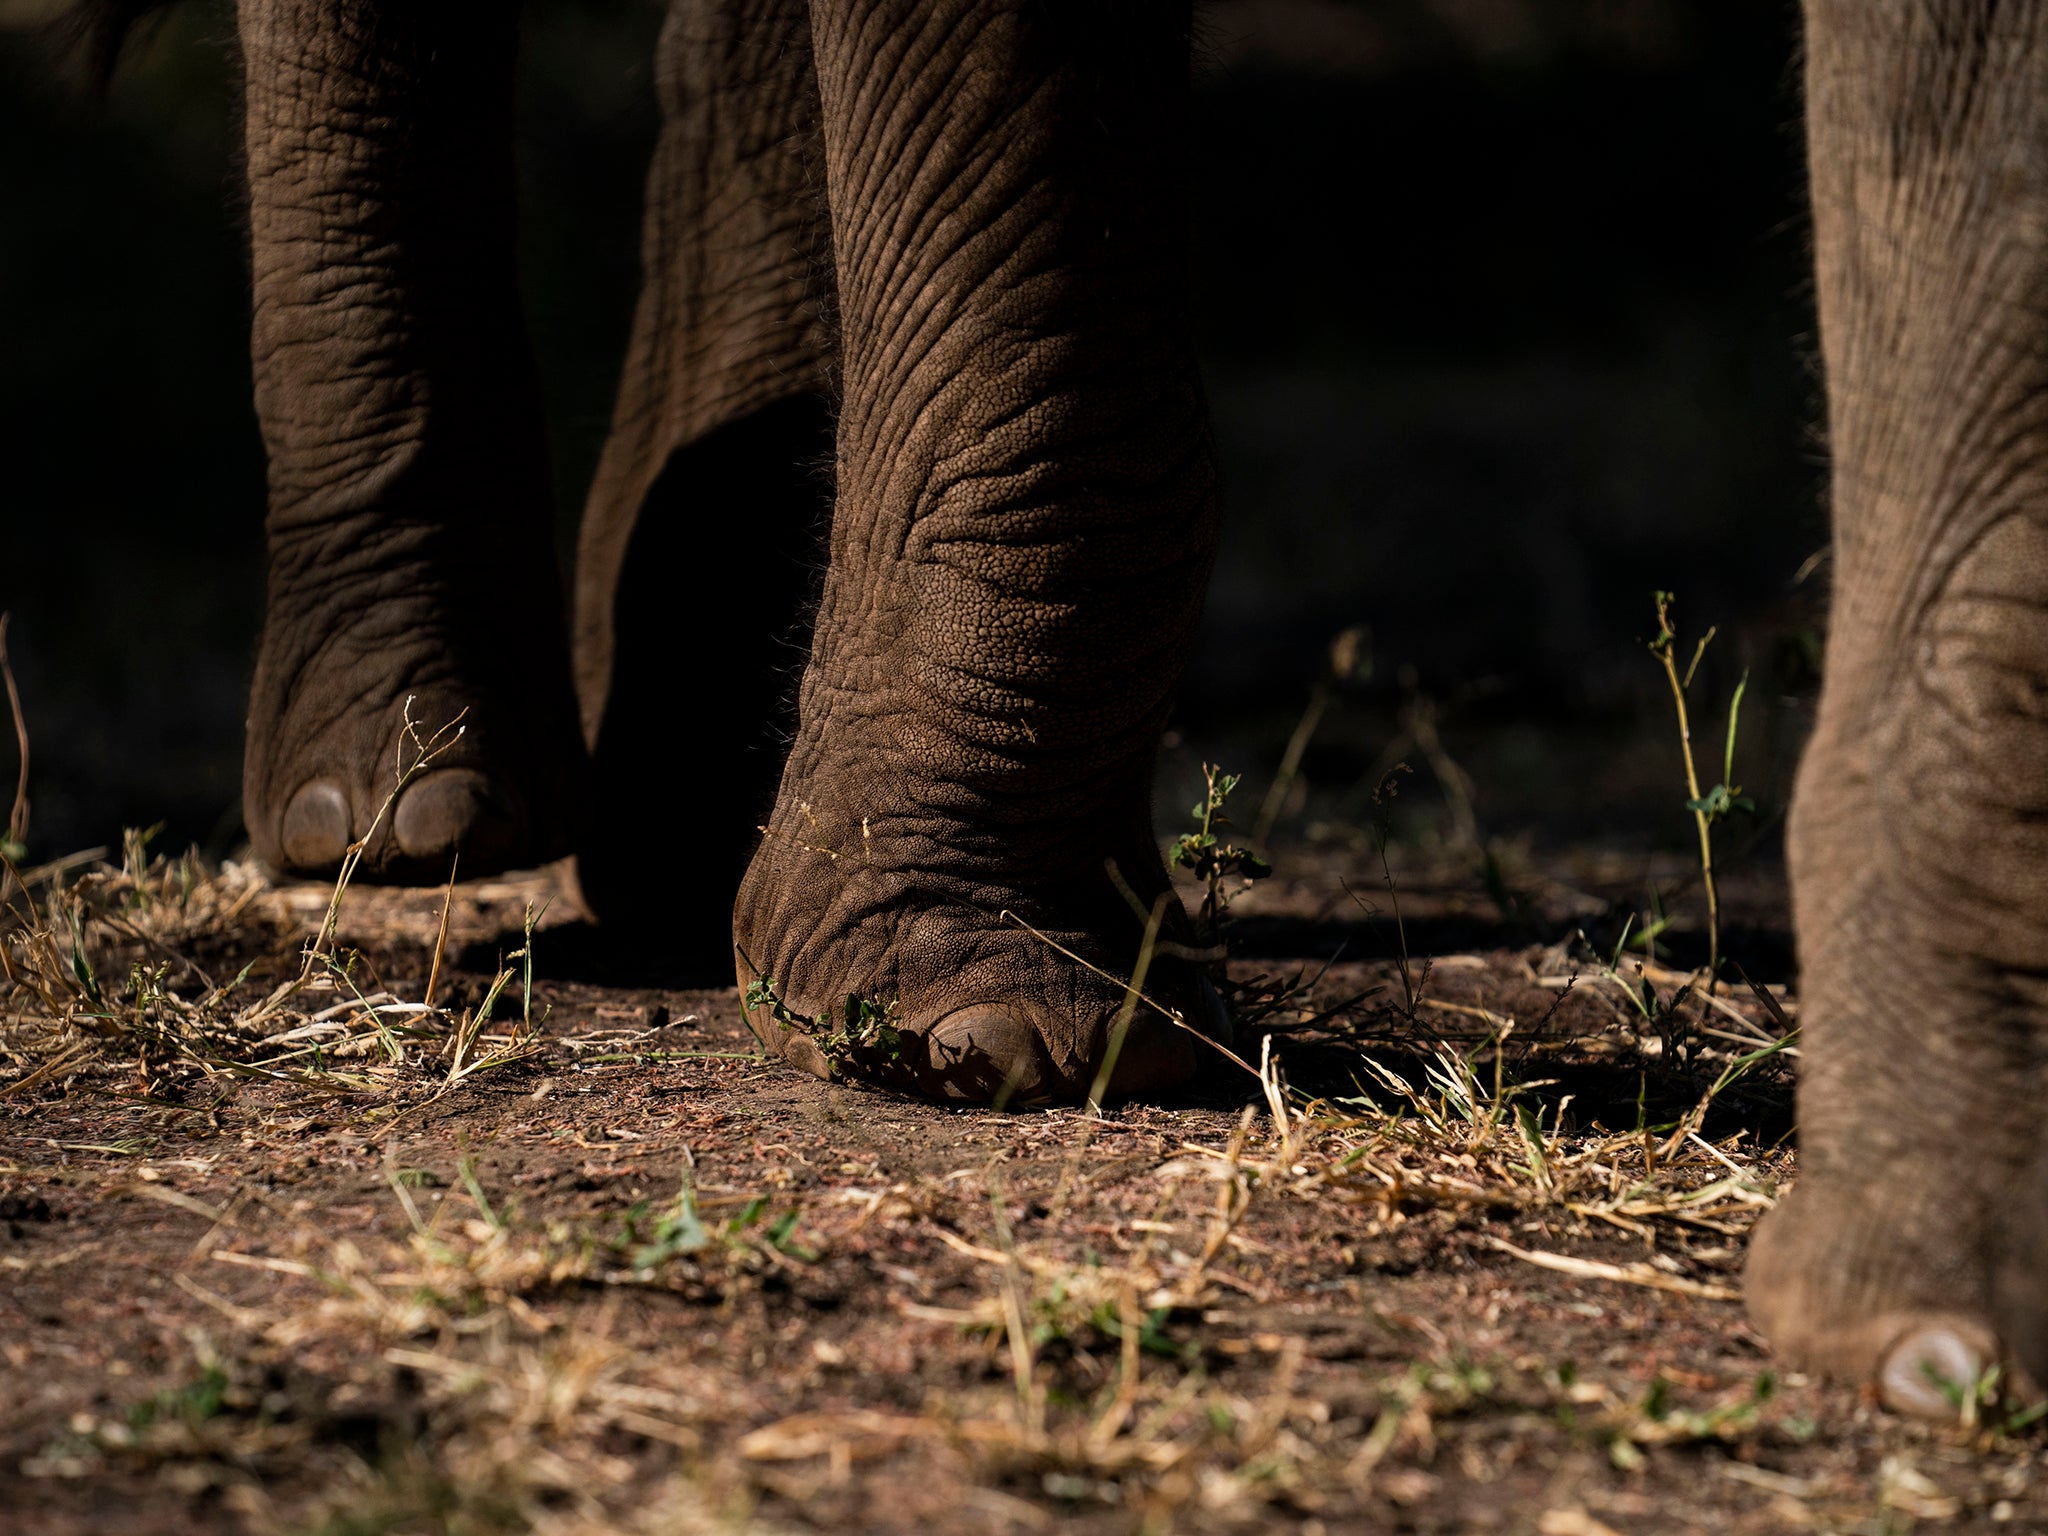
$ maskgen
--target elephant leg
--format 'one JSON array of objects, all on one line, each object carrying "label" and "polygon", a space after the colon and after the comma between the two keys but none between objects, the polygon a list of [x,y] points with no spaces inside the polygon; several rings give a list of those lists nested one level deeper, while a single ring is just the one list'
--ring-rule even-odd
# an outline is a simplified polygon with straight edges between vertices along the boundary
[{"label": "elephant leg", "polygon": [[[1096,6],[1039,0],[814,0],[812,18],[840,328],[837,488],[828,567],[781,789],[734,914],[739,973],[756,1033],[794,1062],[960,1099],[1073,1100],[1089,1089],[1139,955],[1147,911],[1169,888],[1151,828],[1149,788],[1157,737],[1196,622],[1217,533],[1217,495],[1205,413],[1187,334],[1184,168],[1189,51],[1185,5]],[[1113,1092],[1167,1091],[1212,1057],[1192,1028],[1225,1029],[1213,994],[1185,960],[1161,952],[1144,990],[1190,1028],[1141,1005],[1119,1055]],[[1168,937],[1186,943],[1178,905],[1168,901]]]},{"label": "elephant leg", "polygon": [[691,958],[725,970],[732,898],[774,794],[801,645],[795,634],[813,586],[830,504],[830,413],[824,394],[830,278],[809,25],[804,0],[672,0],[658,46],[655,76],[663,123],[648,176],[643,233],[644,278],[612,426],[582,523],[575,589],[574,658],[593,783],[577,851],[582,894],[608,926],[701,938]]},{"label": "elephant leg", "polygon": [[1788,845],[1803,970],[1799,1181],[1759,1231],[1747,1275],[1751,1313],[1773,1344],[1793,1364],[1871,1383],[1899,1409],[1953,1415],[1952,1394],[1997,1358],[2048,1381],[2048,617],[2048,3],[1947,0],[1942,5],[1808,0],[1806,73],[1820,317],[1833,454],[1835,598],[1816,730],[1802,765]]},{"label": "elephant leg", "polygon": [[[370,838],[359,873],[367,878],[444,880],[459,849],[464,873],[545,860],[563,852],[579,759],[537,387],[521,326],[514,261],[511,95],[514,8],[487,4],[242,0],[238,17],[246,68],[246,149],[254,300],[252,354],[256,409],[268,457],[266,606],[250,701],[244,796],[246,824],[259,856],[288,871],[330,872],[353,839]],[[460,736],[379,815],[416,750],[406,742],[407,710],[426,735],[460,718]]]}]

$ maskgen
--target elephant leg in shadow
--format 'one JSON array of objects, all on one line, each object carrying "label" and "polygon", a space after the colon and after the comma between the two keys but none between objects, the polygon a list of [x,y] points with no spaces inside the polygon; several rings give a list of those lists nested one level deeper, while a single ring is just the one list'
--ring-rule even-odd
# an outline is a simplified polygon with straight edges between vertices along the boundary
[{"label": "elephant leg in shadow", "polygon": [[575,585],[573,658],[593,773],[576,853],[583,898],[625,946],[662,945],[669,965],[729,975],[731,900],[770,806],[787,741],[830,509],[832,439],[829,401],[831,254],[825,222],[818,97],[803,0],[673,0],[659,40],[655,73],[662,123],[646,186],[642,286],[609,439],[583,516]]},{"label": "elephant leg in shadow", "polygon": [[[458,851],[468,873],[543,861],[567,850],[580,775],[537,383],[521,323],[515,263],[511,142],[513,18],[508,9],[244,0],[240,7],[253,290],[252,372],[268,467],[266,602],[250,698],[244,780],[244,816],[257,854],[287,872],[331,873],[353,842],[367,839],[358,873],[366,879],[445,880]],[[400,772],[420,756],[407,720],[444,748],[389,806]]]}]

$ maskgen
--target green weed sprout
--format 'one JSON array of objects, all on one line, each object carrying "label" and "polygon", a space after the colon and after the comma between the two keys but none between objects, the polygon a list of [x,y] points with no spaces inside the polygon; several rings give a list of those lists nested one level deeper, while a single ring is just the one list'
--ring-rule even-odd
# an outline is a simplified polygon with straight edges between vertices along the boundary
[{"label": "green weed sprout", "polygon": [[1271,866],[1250,850],[1221,840],[1219,832],[1230,825],[1226,810],[1228,799],[1240,783],[1240,775],[1221,773],[1215,765],[1204,762],[1205,798],[1191,809],[1190,816],[1196,823],[1195,829],[1178,837],[1169,851],[1169,861],[1174,867],[1187,868],[1207,885],[1199,916],[1204,932],[1213,939],[1228,900],[1222,889],[1224,879],[1234,874],[1251,880],[1271,874]]},{"label": "green weed sprout", "polygon": [[777,1023],[812,1038],[835,1076],[843,1076],[847,1057],[856,1052],[879,1054],[891,1061],[901,1061],[904,1041],[898,1023],[900,999],[879,1003],[855,993],[847,993],[837,1021],[829,1013],[813,1017],[798,1013],[782,1000],[775,977],[762,973],[741,950],[740,957],[755,977],[743,993],[743,1005],[749,1012],[764,1008]]},{"label": "green weed sprout", "polygon": [[1722,780],[1703,793],[1694,755],[1687,697],[1696,670],[1717,631],[1712,626],[1698,643],[1682,676],[1676,662],[1678,637],[1669,614],[1675,595],[1664,590],[1653,593],[1659,631],[1648,647],[1665,671],[1674,699],[1689,795],[1686,805],[1694,817],[1699,843],[1701,876],[1707,906],[1709,951],[1705,982],[1710,996],[1717,985],[1719,956],[1719,916],[1717,887],[1713,861],[1713,827],[1734,810],[1754,811],[1755,805],[1733,781],[1733,761],[1741,706],[1748,678],[1746,669],[1734,692],[1727,719]]}]

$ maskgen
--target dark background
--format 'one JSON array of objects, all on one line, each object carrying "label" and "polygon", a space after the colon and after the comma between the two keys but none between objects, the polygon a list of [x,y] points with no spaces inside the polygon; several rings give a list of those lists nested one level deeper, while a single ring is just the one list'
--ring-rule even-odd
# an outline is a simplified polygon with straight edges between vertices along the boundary
[{"label": "dark background", "polygon": [[[1417,712],[1441,723],[1446,753],[1469,773],[1478,831],[1533,846],[1684,847],[1690,837],[1664,680],[1640,643],[1653,632],[1651,590],[1674,588],[1688,632],[1721,626],[1696,688],[1718,773],[1721,708],[1744,667],[1752,671],[1737,773],[1762,801],[1764,857],[1811,693],[1825,544],[1797,113],[1795,5],[1777,0],[1222,0],[1202,8],[1196,129],[1199,337],[1229,494],[1230,530],[1164,769],[1172,818],[1205,754],[1245,770],[1256,801],[1341,629],[1370,626],[1370,671],[1341,692],[1310,747],[1283,828],[1339,832],[1370,815],[1369,783]],[[231,27],[225,6],[192,0],[131,48],[105,104],[71,90],[28,24],[49,9],[0,1],[0,588],[34,744],[32,852],[44,857],[163,821],[167,843],[236,846],[242,694],[257,616],[262,466],[249,400]],[[523,252],[529,314],[548,393],[565,546],[603,434],[635,289],[639,189],[654,126],[648,62],[659,13],[652,0],[531,0],[522,75]],[[1402,836],[1471,838],[1416,753]]]}]

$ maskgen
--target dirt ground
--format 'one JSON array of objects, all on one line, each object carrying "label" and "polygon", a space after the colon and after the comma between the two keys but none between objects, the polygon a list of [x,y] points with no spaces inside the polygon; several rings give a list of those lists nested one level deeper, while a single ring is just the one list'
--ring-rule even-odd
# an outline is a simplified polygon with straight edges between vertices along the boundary
[{"label": "dirt ground", "polygon": [[2048,1530],[2039,1437],[1989,1394],[1953,1427],[1903,1423],[1855,1393],[1777,1371],[1735,1299],[1748,1228],[1792,1176],[1784,912],[1768,878],[1730,891],[1730,949],[1760,985],[1673,1003],[1678,972],[1606,967],[1589,939],[1642,881],[1640,861],[1598,861],[1506,894],[1467,871],[1397,871],[1400,924],[1369,849],[1307,849],[1238,904],[1231,974],[1247,1055],[1200,1104],[994,1113],[946,1109],[804,1076],[756,1054],[733,989],[675,990],[619,964],[558,896],[525,948],[521,915],[550,897],[547,874],[455,888],[436,973],[443,893],[349,890],[315,967],[329,891],[162,864],[52,874],[16,901],[0,1047],[0,1529],[9,1532],[1196,1531],[1603,1533]]}]

